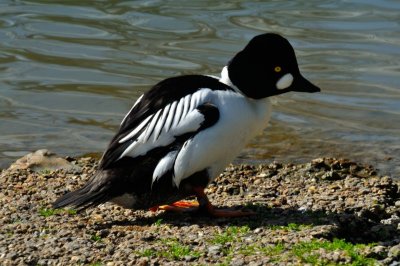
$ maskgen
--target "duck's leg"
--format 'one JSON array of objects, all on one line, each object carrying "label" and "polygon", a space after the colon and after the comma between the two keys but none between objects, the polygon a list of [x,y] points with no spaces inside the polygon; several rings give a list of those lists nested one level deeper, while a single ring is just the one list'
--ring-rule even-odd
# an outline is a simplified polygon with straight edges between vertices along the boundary
[{"label": "duck's leg", "polygon": [[213,217],[239,217],[255,215],[257,213],[250,211],[235,210],[221,209],[215,209],[213,205],[210,202],[207,196],[204,192],[204,188],[198,187],[199,188],[194,188],[195,194],[198,200],[199,205],[198,209],[200,210],[198,211],[204,212]]},{"label": "duck's leg", "polygon": [[155,206],[149,209],[152,211],[162,210],[167,211],[182,212],[193,211],[198,209],[199,207],[199,203],[196,201],[178,201],[169,205],[165,205]]},{"label": "duck's leg", "polygon": [[249,211],[236,210],[220,209],[215,209],[204,192],[204,188],[200,187],[193,188],[194,193],[197,198],[198,202],[196,201],[178,201],[169,205],[165,205],[157,206],[150,208],[151,211],[155,211],[160,210],[178,212],[187,212],[198,211],[206,214],[212,217],[237,217],[250,216],[256,214],[256,213]]}]

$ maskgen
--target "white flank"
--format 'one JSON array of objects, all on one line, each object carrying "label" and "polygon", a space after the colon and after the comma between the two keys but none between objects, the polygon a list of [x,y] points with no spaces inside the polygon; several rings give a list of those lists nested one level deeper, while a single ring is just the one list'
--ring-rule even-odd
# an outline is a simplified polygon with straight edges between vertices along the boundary
[{"label": "white flank", "polygon": [[178,151],[174,151],[170,152],[164,157],[160,160],[155,169],[153,173],[152,182],[152,184],[162,176],[169,170],[173,169],[174,162],[177,155]]},{"label": "white flank", "polygon": [[285,89],[289,87],[293,83],[293,79],[294,79],[292,74],[288,73],[287,73],[278,80],[276,84],[277,89]]}]

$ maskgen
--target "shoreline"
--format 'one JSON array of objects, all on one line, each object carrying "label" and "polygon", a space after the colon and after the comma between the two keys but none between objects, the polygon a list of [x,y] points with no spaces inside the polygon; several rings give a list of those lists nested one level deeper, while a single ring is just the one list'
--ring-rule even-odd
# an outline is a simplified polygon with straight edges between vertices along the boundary
[{"label": "shoreline", "polygon": [[231,165],[205,190],[213,205],[222,208],[242,208],[256,212],[255,216],[233,219],[221,218],[215,219],[187,213],[182,214],[158,212],[126,210],[110,203],[78,213],[72,210],[53,210],[50,205],[56,198],[67,191],[82,185],[94,173],[97,160],[90,157],[80,158],[65,158],[71,167],[63,170],[45,169],[13,169],[3,170],[0,175],[0,215],[1,219],[0,250],[0,265],[128,265],[249,265],[324,264],[393,265],[400,260],[400,182],[387,176],[379,176],[373,168],[343,159],[320,158],[304,164],[288,164],[274,163],[267,165]]}]

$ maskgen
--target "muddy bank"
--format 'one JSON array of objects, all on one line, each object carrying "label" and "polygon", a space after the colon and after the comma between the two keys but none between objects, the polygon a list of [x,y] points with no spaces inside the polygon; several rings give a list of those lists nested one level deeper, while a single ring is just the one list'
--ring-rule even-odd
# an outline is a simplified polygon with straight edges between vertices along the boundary
[{"label": "muddy bank", "polygon": [[322,264],[326,263],[368,265],[399,265],[400,257],[400,194],[398,182],[387,176],[379,176],[371,166],[360,165],[343,159],[321,158],[300,165],[274,163],[267,165],[232,165],[206,190],[213,204],[222,208],[243,208],[258,213],[251,217],[231,219],[223,218],[213,219],[195,214],[183,214],[126,210],[109,203],[77,214],[74,210],[52,210],[51,203],[60,195],[81,185],[93,174],[97,161],[92,158],[65,158],[71,167],[64,167],[61,171],[48,168],[16,167],[1,171],[0,182],[0,265],[189,265],[249,265]]}]

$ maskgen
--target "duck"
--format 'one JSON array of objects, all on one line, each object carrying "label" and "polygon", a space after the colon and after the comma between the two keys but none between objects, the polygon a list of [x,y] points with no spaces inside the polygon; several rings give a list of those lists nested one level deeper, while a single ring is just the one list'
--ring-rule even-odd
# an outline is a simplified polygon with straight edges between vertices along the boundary
[{"label": "duck", "polygon": [[[95,173],[82,188],[64,194],[53,203],[53,208],[63,208],[69,206],[79,211],[108,202],[133,210],[197,211],[212,217],[237,217],[253,215],[252,211],[226,209],[216,208],[210,201],[204,191],[207,187],[241,151],[249,141],[264,130],[268,125],[271,115],[271,106],[270,97],[289,92],[319,92],[321,89],[306,79],[300,72],[294,49],[287,39],[276,33],[265,33],[256,36],[223,67],[220,77],[198,74],[177,76],[162,80],[139,97],[123,119],[118,130],[103,153]],[[184,201],[191,197],[195,197],[198,201]]]}]

